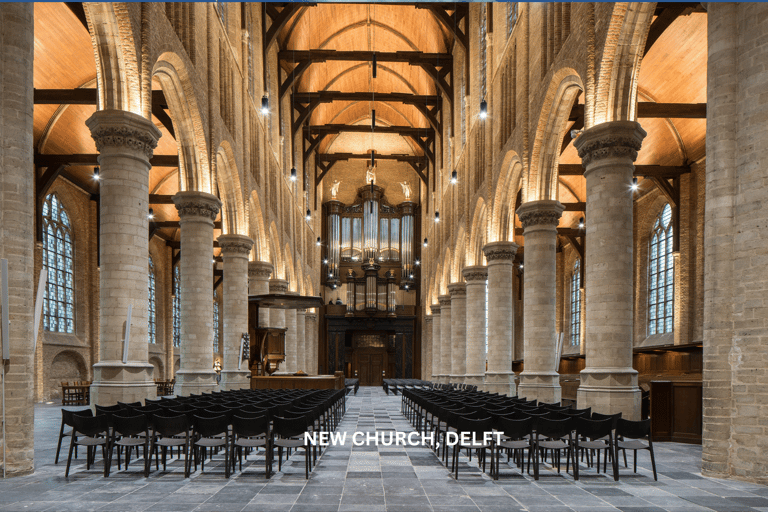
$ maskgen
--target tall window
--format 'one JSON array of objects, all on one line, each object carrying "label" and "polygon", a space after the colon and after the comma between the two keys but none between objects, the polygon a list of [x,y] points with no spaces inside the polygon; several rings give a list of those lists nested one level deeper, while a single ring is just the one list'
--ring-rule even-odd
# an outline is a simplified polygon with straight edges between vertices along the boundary
[{"label": "tall window", "polygon": [[672,211],[670,205],[666,204],[661,212],[657,217],[651,234],[648,288],[649,305],[648,324],[648,335],[669,333],[673,332],[674,308],[674,276],[673,243]]},{"label": "tall window", "polygon": [[518,13],[518,2],[508,2],[507,5],[507,38],[511,35],[513,29],[517,21]]},{"label": "tall window", "polygon": [[178,265],[174,266],[173,283],[173,309],[172,313],[173,321],[173,347],[180,347],[180,270]]},{"label": "tall window", "polygon": [[[462,147],[466,142],[466,136],[467,138],[466,129],[466,84],[462,81],[460,92],[460,112],[461,120],[460,126],[462,141]],[[453,162],[450,164],[453,165]]]},{"label": "tall window", "polygon": [[156,284],[154,266],[151,256],[149,257],[148,280],[148,343],[155,344],[156,342]]},{"label": "tall window", "polygon": [[480,52],[480,96],[482,100],[485,96],[487,91],[486,86],[487,75],[486,71],[487,65],[487,48],[486,44],[487,28],[487,12],[486,3],[481,3],[480,26],[479,34],[480,38],[479,44]]},{"label": "tall window", "polygon": [[46,197],[43,207],[43,265],[47,271],[47,282],[44,300],[43,320],[44,328],[49,331],[68,333],[74,333],[73,253],[70,219],[55,193]]},{"label": "tall window", "polygon": [[571,279],[570,302],[570,346],[578,346],[580,342],[581,308],[581,296],[580,292],[581,284],[581,263],[578,259],[574,265]]},{"label": "tall window", "polygon": [[486,278],[485,285],[485,347],[486,363],[488,358],[488,350],[489,328],[489,300],[488,296],[489,292],[488,281]]},{"label": "tall window", "polygon": [[213,348],[214,354],[218,354],[220,345],[219,324],[219,309],[218,296],[216,291],[214,291],[213,298]]}]

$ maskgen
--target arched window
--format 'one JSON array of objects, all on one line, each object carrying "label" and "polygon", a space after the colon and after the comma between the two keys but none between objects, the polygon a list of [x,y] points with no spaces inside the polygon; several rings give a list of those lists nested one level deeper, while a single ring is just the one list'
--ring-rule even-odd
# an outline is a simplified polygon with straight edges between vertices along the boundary
[{"label": "arched window", "polygon": [[479,69],[480,73],[480,94],[481,100],[485,98],[487,91],[487,21],[487,13],[486,2],[481,3],[479,39],[480,61]]},{"label": "arched window", "polygon": [[151,255],[148,260],[148,312],[148,343],[155,344],[157,340],[156,339],[156,284],[154,266]]},{"label": "arched window", "polygon": [[173,321],[173,347],[180,347],[180,270],[178,265],[174,266],[173,283],[173,309],[172,313]]},{"label": "arched window", "polygon": [[214,291],[213,298],[213,348],[214,354],[218,354],[220,345],[219,324],[220,315],[219,314],[219,308],[218,295],[216,291]]},{"label": "arched window", "polygon": [[46,197],[43,207],[43,233],[42,237],[43,247],[43,265],[47,272],[47,281],[43,311],[44,315],[43,322],[45,330],[64,333],[74,333],[73,249],[70,219],[55,193]]},{"label": "arched window", "polygon": [[580,346],[581,307],[581,295],[580,291],[581,285],[581,264],[580,260],[576,260],[571,278],[570,303],[570,346]]},{"label": "arched window", "polygon": [[672,211],[670,205],[666,204],[656,219],[652,230],[650,244],[650,255],[648,277],[648,335],[669,333],[673,332],[674,308],[674,276],[673,243]]}]

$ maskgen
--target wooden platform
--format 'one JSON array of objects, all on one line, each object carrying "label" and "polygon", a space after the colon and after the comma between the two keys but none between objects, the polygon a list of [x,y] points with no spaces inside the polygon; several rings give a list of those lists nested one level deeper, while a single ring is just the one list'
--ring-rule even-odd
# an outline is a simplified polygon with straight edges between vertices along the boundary
[{"label": "wooden platform", "polygon": [[281,375],[265,376],[251,376],[251,389],[345,389],[344,377],[342,373],[338,376],[330,375],[304,376]]}]

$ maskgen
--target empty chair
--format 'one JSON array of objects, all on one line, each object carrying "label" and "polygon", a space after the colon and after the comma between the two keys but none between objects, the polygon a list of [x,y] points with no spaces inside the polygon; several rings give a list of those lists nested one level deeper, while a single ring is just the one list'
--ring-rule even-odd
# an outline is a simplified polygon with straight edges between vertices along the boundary
[{"label": "empty chair", "polygon": [[305,455],[305,478],[309,479],[310,463],[309,447],[305,438],[305,434],[307,430],[307,419],[302,417],[296,418],[288,418],[276,416],[273,419],[273,446],[278,447],[278,457],[279,465],[278,470],[281,470],[283,448],[300,448],[304,449]]},{"label": "empty chair", "polygon": [[154,415],[153,420],[154,429],[150,445],[150,453],[155,453],[156,463],[158,467],[157,451],[158,447],[162,448],[163,471],[166,469],[167,451],[168,447],[184,447],[185,478],[189,477],[190,424],[186,415],[183,414],[175,416],[169,417]]},{"label": "empty chair", "polygon": [[[63,438],[73,435],[73,424],[72,417],[73,415],[88,416],[92,417],[93,415],[92,411],[89,407],[88,409],[78,410],[73,411],[73,410],[62,409],[62,420],[58,439],[57,448],[55,459],[55,464],[58,464],[59,456]],[[77,458],[77,445],[75,448],[75,458]]]},{"label": "empty chair", "polygon": [[560,419],[556,420],[542,417],[535,418],[536,424],[536,434],[534,441],[535,452],[534,463],[534,479],[538,480],[539,474],[539,460],[541,450],[553,450],[553,464],[557,462],[557,471],[560,472],[561,468],[561,452],[566,451],[566,473],[568,470],[572,449],[572,439],[571,434],[573,422],[573,418]]},{"label": "empty chair", "polygon": [[148,422],[146,416],[141,414],[133,416],[127,416],[113,415],[113,426],[109,446],[107,447],[108,453],[106,464],[108,475],[111,464],[113,451],[117,446],[118,468],[120,470],[120,448],[125,447],[125,460],[126,470],[128,470],[132,448],[136,448],[137,452],[140,446],[144,448],[144,476],[147,477],[149,473],[149,449]]},{"label": "empty chair", "polygon": [[240,472],[242,467],[243,448],[248,449],[257,449],[262,446],[265,450],[265,475],[268,479],[271,472],[271,448],[269,428],[269,421],[267,416],[253,417],[248,418],[237,415],[232,417],[232,434],[231,455],[230,455],[233,471],[235,467],[235,452],[237,451]]},{"label": "empty chair", "polygon": [[534,418],[514,419],[502,416],[498,418],[496,425],[498,430],[503,436],[502,440],[496,444],[496,453],[495,458],[496,464],[494,477],[497,481],[499,477],[499,461],[502,450],[512,451],[518,466],[522,468],[523,462],[522,455],[524,450],[528,450],[528,472],[530,475],[530,467],[532,454],[534,449],[533,436]]},{"label": "empty chair", "polygon": [[[484,434],[492,431],[493,420],[491,418],[479,419],[459,417],[457,424],[458,441],[453,447],[452,471],[455,471],[455,478],[458,479],[458,472],[459,468],[458,459],[459,451],[464,448],[478,451],[478,465],[482,459],[482,468],[484,472],[486,468],[486,451],[491,451],[491,468],[494,469],[494,454],[492,440],[486,442]],[[469,435],[469,442],[464,443],[462,439],[463,435]]]},{"label": "empty chair", "polygon": [[229,478],[230,473],[229,454],[229,422],[225,415],[210,417],[195,416],[194,421],[194,440],[192,447],[194,452],[195,470],[197,469],[197,463],[202,451],[201,466],[201,471],[204,471],[204,462],[208,449],[222,447],[224,448],[225,464],[225,477]]},{"label": "empty chair", "polygon": [[[637,473],[637,450],[649,450],[654,478],[657,481],[657,475],[652,441],[651,424],[651,420],[632,421],[619,418],[616,425],[616,438],[614,442],[615,446],[614,456],[617,460],[619,449],[625,450],[629,449],[634,451],[634,473]],[[615,473],[615,479],[618,480],[618,467]]]},{"label": "empty chair", "polygon": [[64,475],[68,477],[73,451],[76,445],[87,446],[86,465],[86,469],[89,469],[95,458],[95,450],[97,446],[102,446],[102,455],[104,462],[104,477],[108,476],[109,472],[109,467],[106,462],[107,458],[107,449],[109,441],[109,428],[106,417],[102,415],[98,415],[94,417],[72,415],[73,431],[71,438],[66,470]]},{"label": "empty chair", "polygon": [[600,420],[592,420],[582,417],[574,417],[576,434],[574,441],[574,479],[578,481],[579,475],[579,471],[578,458],[580,450],[594,450],[597,454],[597,462],[596,466],[598,474],[600,470],[600,452],[602,451],[604,455],[604,472],[606,471],[606,467],[609,454],[611,455],[612,467],[615,481],[618,479],[617,474],[618,470],[616,460],[611,451],[613,445],[612,426],[612,419],[608,418]]}]

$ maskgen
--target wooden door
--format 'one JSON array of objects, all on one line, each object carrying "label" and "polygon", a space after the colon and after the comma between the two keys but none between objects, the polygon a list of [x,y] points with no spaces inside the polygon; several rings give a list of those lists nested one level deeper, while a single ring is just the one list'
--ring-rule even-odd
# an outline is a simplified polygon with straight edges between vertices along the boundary
[{"label": "wooden door", "polygon": [[383,383],[382,371],[386,368],[386,351],[383,349],[360,349],[356,351],[355,357],[358,376],[361,386],[381,386]]},{"label": "wooden door", "polygon": [[383,386],[383,381],[382,372],[385,368],[384,363],[384,353],[379,353],[377,354],[371,354],[370,358],[371,378],[373,386]]}]

